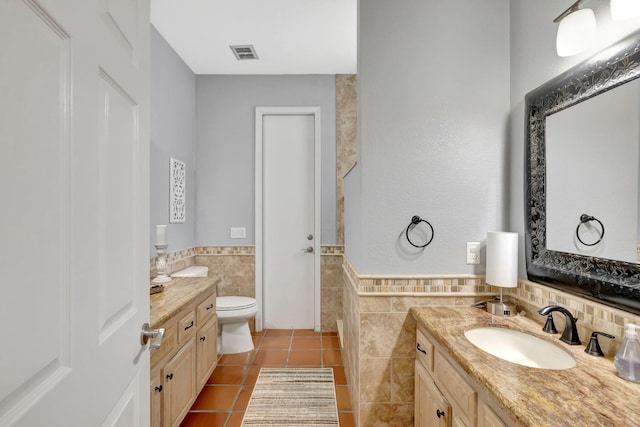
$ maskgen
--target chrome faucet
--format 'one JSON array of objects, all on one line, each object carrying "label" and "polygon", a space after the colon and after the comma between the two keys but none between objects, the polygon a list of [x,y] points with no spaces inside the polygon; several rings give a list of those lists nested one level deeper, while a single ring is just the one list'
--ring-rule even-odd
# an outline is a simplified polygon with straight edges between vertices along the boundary
[{"label": "chrome faucet", "polygon": [[568,310],[563,307],[555,305],[551,305],[543,308],[538,311],[539,314],[544,315],[548,315],[555,311],[560,312],[565,315],[566,323],[565,328],[560,339],[562,341],[568,344],[573,345],[580,345],[581,343],[576,326],[577,319]]}]

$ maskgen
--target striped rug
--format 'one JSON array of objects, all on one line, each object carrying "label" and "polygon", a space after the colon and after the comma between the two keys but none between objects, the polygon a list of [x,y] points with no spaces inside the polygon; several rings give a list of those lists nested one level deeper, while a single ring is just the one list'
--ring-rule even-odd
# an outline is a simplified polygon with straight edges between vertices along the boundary
[{"label": "striped rug", "polygon": [[332,368],[261,368],[258,378],[243,419],[242,426],[286,426],[290,427],[301,426],[339,426],[333,372]]}]

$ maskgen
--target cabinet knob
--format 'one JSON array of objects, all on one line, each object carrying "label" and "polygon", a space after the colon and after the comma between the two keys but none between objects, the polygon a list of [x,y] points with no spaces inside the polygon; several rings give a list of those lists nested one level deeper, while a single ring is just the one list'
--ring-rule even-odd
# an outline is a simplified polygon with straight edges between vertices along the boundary
[{"label": "cabinet knob", "polygon": [[162,392],[163,388],[163,387],[164,386],[160,385],[155,387],[155,391],[160,392]]},{"label": "cabinet knob", "polygon": [[438,418],[444,417],[445,416],[445,412],[441,411],[438,409],[437,408],[436,414]]},{"label": "cabinet knob", "polygon": [[167,374],[166,377],[166,379],[171,380],[173,379],[173,373],[169,374]]},{"label": "cabinet knob", "polygon": [[208,306],[206,308],[207,311],[213,308],[214,306],[213,302],[212,304],[211,304]]},{"label": "cabinet knob", "polygon": [[201,335],[200,340],[204,342],[206,340],[206,336],[202,336]]}]

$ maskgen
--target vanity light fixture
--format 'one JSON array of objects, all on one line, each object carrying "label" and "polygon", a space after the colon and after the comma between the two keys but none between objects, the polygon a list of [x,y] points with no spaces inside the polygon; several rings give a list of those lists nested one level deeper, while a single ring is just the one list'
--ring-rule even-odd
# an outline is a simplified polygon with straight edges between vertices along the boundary
[{"label": "vanity light fixture", "polygon": [[610,4],[611,14],[612,19],[620,21],[640,17],[640,1],[636,0],[610,0]]},{"label": "vanity light fixture", "polygon": [[552,21],[559,24],[556,40],[556,47],[558,56],[564,57],[574,55],[585,50],[592,44],[595,39],[596,33],[596,22],[593,10],[589,8],[580,9],[579,6],[583,0],[578,0],[556,18]]},{"label": "vanity light fixture", "polygon": [[500,287],[500,297],[499,301],[487,301],[486,306],[488,312],[494,315],[501,316],[515,316],[517,313],[515,304],[503,300],[503,288],[516,288],[518,284],[518,234],[511,232],[488,232],[486,244],[486,277],[485,281],[487,285]]}]

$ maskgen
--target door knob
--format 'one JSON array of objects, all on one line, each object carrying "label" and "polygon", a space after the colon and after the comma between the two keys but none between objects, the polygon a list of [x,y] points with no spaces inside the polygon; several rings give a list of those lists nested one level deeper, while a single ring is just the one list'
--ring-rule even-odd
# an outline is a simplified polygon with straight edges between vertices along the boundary
[{"label": "door knob", "polygon": [[151,329],[148,323],[145,323],[142,327],[140,337],[140,341],[142,346],[146,345],[150,339],[153,339],[149,346],[149,350],[154,350],[159,348],[165,333],[165,328]]},{"label": "door knob", "polygon": [[303,252],[308,253],[312,253],[314,252],[314,248],[311,246],[308,247],[304,249],[302,249]]}]

